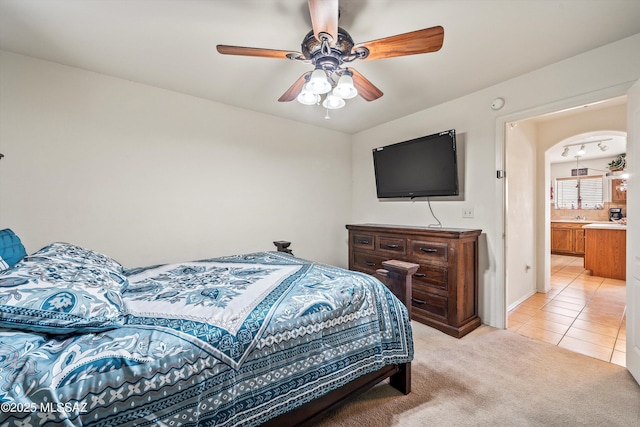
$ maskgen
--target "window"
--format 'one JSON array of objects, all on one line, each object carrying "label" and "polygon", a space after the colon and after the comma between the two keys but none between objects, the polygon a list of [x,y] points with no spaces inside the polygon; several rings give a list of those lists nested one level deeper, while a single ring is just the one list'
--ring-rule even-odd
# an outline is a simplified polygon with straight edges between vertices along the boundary
[{"label": "window", "polygon": [[595,209],[597,205],[602,205],[603,201],[603,188],[604,182],[602,176],[581,176],[583,177],[556,178],[556,209]]}]

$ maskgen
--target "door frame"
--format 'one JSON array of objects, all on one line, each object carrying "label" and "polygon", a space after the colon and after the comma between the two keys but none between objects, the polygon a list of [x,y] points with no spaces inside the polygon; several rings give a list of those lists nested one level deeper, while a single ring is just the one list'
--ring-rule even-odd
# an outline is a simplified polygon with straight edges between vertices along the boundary
[{"label": "door frame", "polygon": [[[505,171],[503,180],[496,175],[496,213],[496,232],[495,241],[503,243],[496,245],[496,283],[497,289],[495,305],[497,312],[493,314],[497,322],[496,327],[506,329],[508,325],[507,300],[508,284],[506,280],[507,275],[506,248],[509,237],[506,233],[506,217],[508,210],[506,192],[506,183],[508,179],[509,171],[505,170],[506,146],[506,128],[510,123],[533,118],[542,115],[580,107],[584,105],[626,95],[635,81],[631,81],[600,90],[561,100],[497,117],[495,125],[496,145],[496,171]],[[550,289],[550,219],[548,209],[545,209],[544,219],[537,218],[536,223],[538,231],[544,230],[544,249],[536,248],[535,271],[539,273],[542,272],[544,289]],[[536,281],[539,287],[541,278],[537,277]]]},{"label": "door frame", "polygon": [[[627,225],[627,258],[626,285],[627,316],[626,367],[640,385],[640,249],[640,245],[635,237],[640,229],[638,224],[640,205],[640,198],[634,197],[627,201],[627,218],[632,215]],[[628,191],[635,191],[634,194],[638,194],[637,190],[638,184],[638,161],[640,161],[640,80],[638,80],[628,92],[627,115],[627,154],[629,161]]]}]

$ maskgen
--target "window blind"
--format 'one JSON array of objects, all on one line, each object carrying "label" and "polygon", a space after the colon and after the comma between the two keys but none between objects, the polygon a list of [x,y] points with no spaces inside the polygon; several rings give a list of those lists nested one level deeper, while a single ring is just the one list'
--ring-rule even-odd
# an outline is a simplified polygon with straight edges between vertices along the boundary
[{"label": "window blind", "polygon": [[597,204],[603,204],[603,180],[602,176],[583,176],[585,177],[556,178],[556,208],[561,209],[575,209],[579,208],[586,209],[594,209]]}]

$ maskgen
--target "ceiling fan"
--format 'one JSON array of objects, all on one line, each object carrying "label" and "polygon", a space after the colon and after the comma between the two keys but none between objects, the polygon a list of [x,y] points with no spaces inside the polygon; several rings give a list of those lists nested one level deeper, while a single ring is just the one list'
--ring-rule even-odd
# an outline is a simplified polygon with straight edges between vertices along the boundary
[{"label": "ceiling fan", "polygon": [[304,72],[277,101],[288,102],[295,99],[304,104],[311,105],[320,104],[321,94],[327,94],[322,105],[329,109],[340,108],[345,105],[345,100],[359,95],[367,101],[373,101],[381,97],[384,93],[357,71],[347,65],[356,60],[372,60],[426,53],[439,51],[442,46],[444,38],[444,29],[440,26],[433,27],[357,44],[353,40],[347,31],[338,26],[339,10],[338,0],[308,0],[308,4],[313,28],[304,38],[301,45],[301,52],[225,45],[217,45],[218,52],[222,54],[287,59],[313,64],[315,70]]}]

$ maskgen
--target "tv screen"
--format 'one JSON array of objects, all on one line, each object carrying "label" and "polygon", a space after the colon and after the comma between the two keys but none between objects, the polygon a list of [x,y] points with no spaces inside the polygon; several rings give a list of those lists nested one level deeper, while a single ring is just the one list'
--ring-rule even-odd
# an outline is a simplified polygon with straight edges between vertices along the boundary
[{"label": "tv screen", "polygon": [[386,146],[373,149],[374,166],[377,192],[378,198],[391,198],[437,196],[455,196],[459,195],[455,129]]}]

